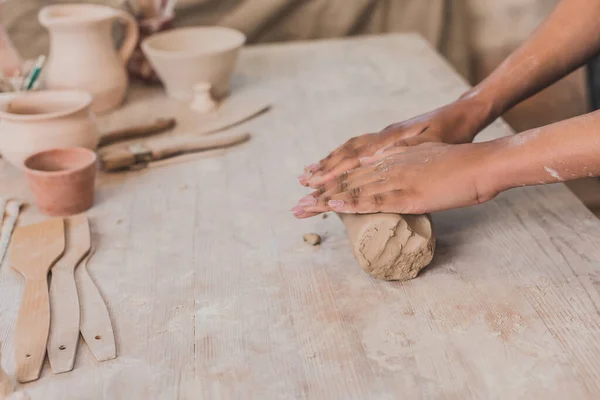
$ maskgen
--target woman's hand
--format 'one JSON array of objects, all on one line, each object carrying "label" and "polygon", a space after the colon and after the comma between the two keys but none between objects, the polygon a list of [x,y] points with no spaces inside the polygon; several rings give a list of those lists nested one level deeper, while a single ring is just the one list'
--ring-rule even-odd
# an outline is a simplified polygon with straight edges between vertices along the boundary
[{"label": "woman's hand", "polygon": [[440,143],[427,143],[409,147],[399,147],[391,148],[373,157],[363,160],[367,164],[343,174],[336,179],[328,181],[310,195],[300,200],[297,206],[291,210],[297,218],[306,218],[323,212],[332,211],[343,213],[365,213],[388,212],[408,214],[419,214],[482,203],[495,197],[499,191],[489,185],[495,179],[487,174],[493,170],[489,164],[494,157],[489,157],[498,145],[494,142],[455,145]]},{"label": "woman's hand", "polygon": [[490,108],[485,101],[477,99],[475,95],[467,95],[454,102],[431,112],[406,121],[391,125],[380,132],[354,137],[338,148],[321,161],[306,167],[304,174],[298,178],[301,184],[305,186],[316,187],[323,185],[345,172],[358,167],[362,164],[363,158],[370,157],[385,151],[389,148],[413,146],[428,142],[461,143],[469,143],[479,131],[489,123],[491,112]]}]

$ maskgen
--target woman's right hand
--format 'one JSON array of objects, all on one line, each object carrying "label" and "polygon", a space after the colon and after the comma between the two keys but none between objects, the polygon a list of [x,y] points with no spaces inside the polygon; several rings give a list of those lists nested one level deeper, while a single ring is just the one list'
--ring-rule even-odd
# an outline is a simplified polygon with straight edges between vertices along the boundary
[{"label": "woman's right hand", "polygon": [[487,103],[471,95],[462,97],[456,101],[426,114],[398,123],[389,126],[378,133],[366,134],[352,138],[332,152],[322,160],[305,168],[304,174],[297,178],[303,186],[318,187],[344,173],[361,166],[361,159],[376,156],[393,147],[401,147],[412,146],[428,142],[441,142],[451,144],[458,144],[471,142],[476,134],[490,122],[491,110]]}]

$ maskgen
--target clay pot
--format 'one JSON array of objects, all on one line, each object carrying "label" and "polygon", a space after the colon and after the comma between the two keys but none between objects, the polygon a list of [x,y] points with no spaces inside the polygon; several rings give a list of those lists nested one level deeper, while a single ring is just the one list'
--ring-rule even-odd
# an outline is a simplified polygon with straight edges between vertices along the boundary
[{"label": "clay pot", "polygon": [[246,39],[244,34],[234,29],[223,27],[189,27],[170,30],[153,35],[143,41],[141,45],[143,51],[164,85],[168,95],[176,99],[189,102],[193,97],[193,89],[196,84],[205,82],[210,84],[212,88],[212,95],[217,98],[221,98],[228,94],[231,78],[235,67],[239,52]]},{"label": "clay pot", "polygon": [[[129,13],[106,6],[91,4],[57,4],[43,7],[39,13],[39,22],[50,31],[50,55],[44,70],[44,81],[47,89],[80,89],[90,92],[93,96],[92,110],[98,113],[103,113],[118,107],[124,99],[128,83],[126,65],[138,42],[138,27],[134,18]],[[112,30],[115,20],[124,23],[126,27],[125,37],[121,47],[117,52],[112,37]]]},{"label": "clay pot", "polygon": [[49,150],[34,154],[26,159],[24,165],[30,189],[33,194],[35,202],[42,213],[52,216],[65,216],[77,214],[85,211],[92,207],[94,199],[94,189],[97,164],[97,157],[95,152],[84,148],[62,148]]},{"label": "clay pot", "polygon": [[91,109],[92,96],[88,93],[80,91],[41,91],[17,94],[4,103],[0,103],[0,154],[10,163],[21,169],[25,159],[32,154],[52,148],[69,147],[85,147],[94,150],[99,140],[99,136],[95,123],[95,117]]}]

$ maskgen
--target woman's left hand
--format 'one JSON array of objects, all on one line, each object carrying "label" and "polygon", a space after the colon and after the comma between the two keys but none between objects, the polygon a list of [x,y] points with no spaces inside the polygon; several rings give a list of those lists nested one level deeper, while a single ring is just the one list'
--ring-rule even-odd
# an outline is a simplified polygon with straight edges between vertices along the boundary
[{"label": "woman's left hand", "polygon": [[389,212],[407,214],[420,214],[482,203],[495,197],[498,192],[492,185],[493,177],[487,175],[490,168],[490,156],[495,148],[494,142],[451,145],[442,143],[429,143],[408,147],[394,147],[373,157],[361,160],[361,167],[351,170],[328,182],[311,194],[301,199],[291,212],[298,218],[307,218],[323,212],[332,211],[343,213],[366,213]]}]

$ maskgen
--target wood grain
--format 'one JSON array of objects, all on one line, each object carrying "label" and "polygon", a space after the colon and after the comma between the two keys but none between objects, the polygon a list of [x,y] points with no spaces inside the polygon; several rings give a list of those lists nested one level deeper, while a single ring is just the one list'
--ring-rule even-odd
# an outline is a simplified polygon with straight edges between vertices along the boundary
[{"label": "wood grain", "polygon": [[62,219],[54,219],[18,228],[14,231],[10,252],[12,267],[25,277],[25,285],[23,295],[15,328],[15,356],[17,364],[17,379],[23,383],[38,379],[45,356],[50,322],[50,310],[47,277],[49,269],[63,253],[65,246],[64,225]]},{"label": "wood grain", "polygon": [[[100,175],[95,206],[88,212],[96,253],[89,264],[89,272],[101,291],[113,325],[119,358],[99,364],[85,345],[79,348],[74,371],[56,376],[44,367],[43,378],[24,387],[34,399],[295,399],[596,399],[600,397],[600,222],[562,185],[514,189],[484,205],[432,214],[438,245],[434,260],[414,281],[399,283],[379,282],[363,273],[354,260],[343,224],[337,218],[297,220],[288,211],[306,191],[295,181],[305,165],[315,161],[347,139],[426,112],[458,97],[468,87],[423,40],[411,34],[253,47],[243,50],[233,83],[231,95],[272,100],[273,110],[238,127],[253,134],[252,140],[221,155],[141,171]],[[134,87],[122,109],[98,119],[103,132],[165,116],[176,116],[178,124],[168,135],[191,133],[199,117],[177,102],[165,98],[160,88]],[[8,268],[0,273],[0,333],[6,355],[14,351],[14,326],[22,284]],[[31,199],[19,173],[0,161],[0,182],[4,196]],[[512,133],[500,119],[482,133],[480,141]],[[321,234],[323,241],[317,249],[303,242],[303,233]],[[21,224],[43,219],[32,207],[20,217]],[[10,361],[4,365],[10,374],[16,368]]]},{"label": "wood grain", "polygon": [[91,244],[87,217],[83,214],[64,219],[66,244],[64,253],[51,269],[51,281],[49,291],[50,307],[51,313],[49,334],[47,348],[48,357],[53,373],[60,373],[67,372],[73,369],[79,336],[80,326],[80,314],[78,294],[74,275],[75,269],[90,250]]}]

